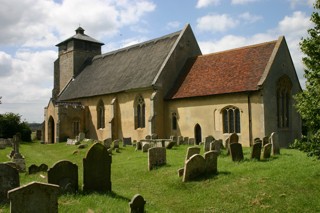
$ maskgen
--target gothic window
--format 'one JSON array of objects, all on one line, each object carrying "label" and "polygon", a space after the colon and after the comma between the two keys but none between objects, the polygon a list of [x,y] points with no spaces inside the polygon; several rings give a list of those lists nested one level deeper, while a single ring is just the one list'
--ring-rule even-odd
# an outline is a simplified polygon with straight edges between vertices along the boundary
[{"label": "gothic window", "polygon": [[140,94],[136,99],[135,104],[135,122],[135,129],[140,128],[144,128],[145,126],[145,103],[143,98]]},{"label": "gothic window", "polygon": [[223,120],[223,133],[240,133],[240,111],[238,108],[234,107],[227,107],[222,110]]},{"label": "gothic window", "polygon": [[177,115],[174,111],[172,114],[172,130],[177,130]]},{"label": "gothic window", "polygon": [[288,76],[285,75],[278,79],[277,86],[276,96],[277,100],[277,122],[278,128],[287,128],[289,127],[290,115],[290,105],[291,99],[290,101],[291,94],[291,90],[292,84]]},{"label": "gothic window", "polygon": [[100,129],[105,128],[105,111],[104,104],[102,100],[100,100],[97,106],[97,129]]}]

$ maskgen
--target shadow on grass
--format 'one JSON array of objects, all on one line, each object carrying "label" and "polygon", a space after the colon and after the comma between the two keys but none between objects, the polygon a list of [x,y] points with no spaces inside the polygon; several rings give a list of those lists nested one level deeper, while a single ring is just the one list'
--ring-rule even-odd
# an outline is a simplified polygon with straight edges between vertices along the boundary
[{"label": "shadow on grass", "polygon": [[107,196],[111,198],[122,200],[128,202],[129,202],[132,200],[128,198],[118,194],[112,191],[105,192],[93,191],[88,192],[81,190],[80,190],[75,193],[61,194],[60,196],[66,195],[71,196],[75,196],[73,197],[80,196],[90,196],[94,194],[103,196]]}]

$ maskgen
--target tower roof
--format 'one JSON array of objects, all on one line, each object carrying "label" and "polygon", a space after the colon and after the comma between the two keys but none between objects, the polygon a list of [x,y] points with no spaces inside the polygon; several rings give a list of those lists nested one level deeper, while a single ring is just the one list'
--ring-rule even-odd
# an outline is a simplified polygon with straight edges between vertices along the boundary
[{"label": "tower roof", "polygon": [[56,46],[59,46],[71,40],[81,40],[89,42],[96,43],[102,45],[103,45],[105,44],[89,36],[84,33],[85,30],[81,27],[79,27],[75,30],[76,34],[75,35],[57,44]]}]

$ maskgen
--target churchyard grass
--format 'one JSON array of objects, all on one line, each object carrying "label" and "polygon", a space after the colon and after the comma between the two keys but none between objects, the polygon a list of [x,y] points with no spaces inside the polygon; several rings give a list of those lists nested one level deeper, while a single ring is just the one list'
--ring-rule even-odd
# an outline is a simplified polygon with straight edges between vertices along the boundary
[{"label": "churchyard grass", "polygon": [[[249,160],[251,148],[243,148],[244,154],[244,162],[232,162],[231,157],[223,153],[218,158],[218,175],[204,177],[194,181],[183,183],[182,177],[178,177],[177,170],[183,166],[186,152],[188,146],[184,145],[167,150],[167,165],[148,171],[147,153],[136,151],[133,146],[121,147],[119,153],[113,152],[111,170],[112,192],[101,194],[97,193],[85,194],[80,190],[78,194],[72,195],[63,195],[59,197],[59,212],[130,212],[128,203],[135,194],[140,193],[147,202],[145,208],[147,212],[261,212],[320,212],[320,161],[306,157],[305,153],[295,150],[281,149],[281,155],[275,156],[267,160]],[[59,160],[69,160],[79,166],[79,188],[82,188],[82,161],[88,148],[79,149],[75,146],[64,143],[43,145],[44,144],[35,143],[22,143],[20,147],[20,153],[25,156],[27,168],[32,164],[38,165],[45,163],[50,167]],[[31,175],[20,173],[20,184],[23,185],[33,181],[47,182],[46,173],[41,172]],[[0,151],[0,162],[8,161],[7,155],[11,150],[7,148]],[[0,206],[0,212],[9,212],[9,205]],[[200,152],[203,156],[203,146]],[[77,154],[72,153],[77,150]]]}]

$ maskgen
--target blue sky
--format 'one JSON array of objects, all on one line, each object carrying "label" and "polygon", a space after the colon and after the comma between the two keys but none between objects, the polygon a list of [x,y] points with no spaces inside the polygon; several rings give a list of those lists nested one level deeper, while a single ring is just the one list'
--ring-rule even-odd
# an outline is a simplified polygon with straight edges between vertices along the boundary
[{"label": "blue sky", "polygon": [[44,108],[48,103],[53,85],[53,63],[58,56],[56,44],[75,34],[74,30],[80,25],[84,29],[86,34],[103,42],[103,53],[123,47],[165,35],[182,29],[189,22],[204,54],[278,39],[280,35],[285,35],[302,87],[304,87],[303,66],[301,62],[302,54],[299,49],[299,43],[302,37],[307,37],[307,29],[312,27],[312,23],[309,21],[315,0],[175,0],[55,0],[2,0],[0,10],[1,31],[0,36],[0,96],[2,96],[2,103],[0,107],[0,113],[10,112],[19,113],[23,120],[30,122],[42,122],[44,118]]}]

